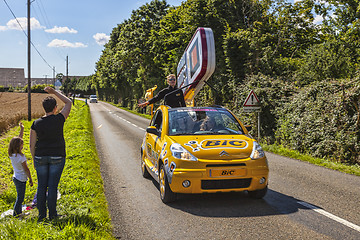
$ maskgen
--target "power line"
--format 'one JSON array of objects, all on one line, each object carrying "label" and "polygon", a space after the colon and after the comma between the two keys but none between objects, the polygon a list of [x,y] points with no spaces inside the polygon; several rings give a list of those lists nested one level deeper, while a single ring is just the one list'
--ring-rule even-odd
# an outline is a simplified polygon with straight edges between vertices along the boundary
[{"label": "power line", "polygon": [[[7,0],[3,0],[7,6],[13,16],[22,30],[26,37],[28,38],[28,35],[21,25],[14,13],[6,1]],[[49,68],[53,70],[53,68],[45,59],[41,54],[34,44],[32,43],[34,42],[30,41],[31,44],[36,51],[42,59],[49,67]]]},{"label": "power line", "polygon": [[13,16],[22,30],[26,36],[27,38],[27,33],[25,31],[22,27],[15,15],[10,7],[6,1],[7,0],[4,0],[5,3]]},{"label": "power line", "polygon": [[[34,15],[38,17],[40,20],[42,17],[43,22],[44,22],[47,29],[49,29],[51,28],[51,24],[46,13],[45,9],[41,0],[38,0],[34,3],[36,3],[36,5],[32,5],[34,11]],[[58,56],[63,60],[65,61],[66,60],[64,56],[66,55],[64,52],[57,48],[55,48],[55,51]],[[51,41],[51,39],[49,35],[46,31],[46,30],[42,32],[47,38],[49,41],[50,43]],[[35,6],[37,6],[39,10],[40,16],[38,13]]]}]

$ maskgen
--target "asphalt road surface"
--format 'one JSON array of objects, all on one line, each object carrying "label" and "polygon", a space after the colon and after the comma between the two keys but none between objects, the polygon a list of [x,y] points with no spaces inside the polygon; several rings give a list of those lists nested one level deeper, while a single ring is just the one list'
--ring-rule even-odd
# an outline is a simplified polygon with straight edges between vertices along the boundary
[{"label": "asphalt road surface", "polygon": [[266,153],[270,169],[269,190],[264,199],[256,200],[249,198],[246,193],[209,194],[197,195],[181,195],[177,201],[168,205],[162,203],[159,196],[158,184],[154,181],[142,177],[140,165],[140,148],[149,120],[137,116],[102,102],[89,104],[93,123],[95,137],[98,151],[101,162],[101,170],[115,237],[119,239],[207,239],[333,239],[360,240],[360,177],[349,175],[269,153]]}]

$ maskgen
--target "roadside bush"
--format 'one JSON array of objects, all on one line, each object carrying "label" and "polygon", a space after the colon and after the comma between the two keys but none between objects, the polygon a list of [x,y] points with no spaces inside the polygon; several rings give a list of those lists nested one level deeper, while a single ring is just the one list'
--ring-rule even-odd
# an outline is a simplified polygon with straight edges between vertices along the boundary
[{"label": "roadside bush", "polygon": [[[44,88],[47,86],[51,86],[49,87],[55,88],[54,85],[39,84],[37,85],[31,86],[31,92],[34,93],[47,93],[44,90]],[[27,92],[27,87],[28,89],[27,84],[23,89],[24,92]]]},{"label": "roadside bush", "polygon": [[296,81],[298,85],[304,85],[319,81],[323,81],[326,79],[334,79],[351,78],[355,76],[355,70],[358,68],[353,64],[357,61],[353,57],[357,55],[351,47],[347,44],[340,40],[334,40],[312,46],[305,54],[303,62],[299,65],[300,67],[295,73]]},{"label": "roadside bush", "polygon": [[231,110],[246,124],[251,124],[253,127],[251,134],[257,137],[257,115],[253,113],[246,113],[243,109],[243,104],[250,91],[253,90],[258,97],[261,104],[260,121],[261,119],[260,139],[258,140],[268,144],[279,144],[302,153],[306,153],[319,158],[325,158],[349,164],[360,164],[360,84],[358,79],[350,80],[342,80],[316,82],[300,90],[293,84],[282,78],[273,78],[260,74],[247,76],[242,84],[233,81],[229,83],[229,87],[232,91],[234,101],[225,105]]},{"label": "roadside bush", "polygon": [[257,128],[257,114],[244,112],[243,104],[252,89],[258,97],[261,105],[260,119],[261,123],[260,136],[261,134],[261,141],[266,141],[267,144],[271,144],[275,142],[275,138],[274,134],[277,127],[278,116],[277,109],[282,108],[283,104],[297,91],[286,81],[282,78],[274,78],[266,76],[262,74],[258,74],[256,75],[251,75],[247,76],[242,84],[233,81],[229,83],[229,86],[232,90],[234,102],[226,104],[228,108],[241,118],[244,123],[253,125],[253,130],[250,132],[255,136],[257,136],[258,129]]},{"label": "roadside bush", "polygon": [[317,82],[305,88],[298,94],[294,95],[292,100],[282,106],[282,108],[278,108],[278,125],[276,131],[276,142],[303,153],[309,153],[315,157],[332,159],[338,161],[351,164],[360,163],[360,128],[359,111],[360,85],[356,79],[352,82],[348,81],[342,83],[338,81],[327,81]]}]

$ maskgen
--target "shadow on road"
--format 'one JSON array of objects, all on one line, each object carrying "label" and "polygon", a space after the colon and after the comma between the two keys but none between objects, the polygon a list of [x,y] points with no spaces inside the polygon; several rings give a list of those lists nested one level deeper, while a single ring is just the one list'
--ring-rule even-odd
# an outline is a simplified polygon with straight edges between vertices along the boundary
[{"label": "shadow on road", "polygon": [[246,192],[223,193],[205,194],[184,194],[178,195],[177,201],[167,205],[169,206],[194,215],[206,217],[220,217],[224,218],[233,217],[251,217],[262,216],[279,215],[295,213],[300,209],[304,209],[305,207],[299,204],[297,199],[269,189],[267,195],[262,199],[256,199],[250,198]]}]

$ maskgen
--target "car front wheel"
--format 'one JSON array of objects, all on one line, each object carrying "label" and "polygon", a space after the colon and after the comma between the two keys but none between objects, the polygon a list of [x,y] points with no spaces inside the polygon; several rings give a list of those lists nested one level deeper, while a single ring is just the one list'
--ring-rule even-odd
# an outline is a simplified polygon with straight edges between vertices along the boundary
[{"label": "car front wheel", "polygon": [[150,175],[146,167],[146,164],[144,158],[143,152],[141,150],[141,164],[142,176],[145,178],[150,178]]},{"label": "car front wheel", "polygon": [[176,200],[176,195],[170,188],[167,177],[164,164],[162,165],[160,169],[159,177],[159,181],[160,195],[162,202],[167,203],[172,202]]}]

